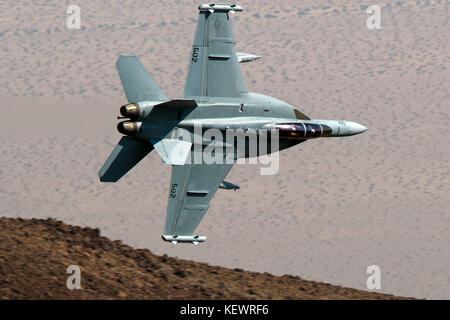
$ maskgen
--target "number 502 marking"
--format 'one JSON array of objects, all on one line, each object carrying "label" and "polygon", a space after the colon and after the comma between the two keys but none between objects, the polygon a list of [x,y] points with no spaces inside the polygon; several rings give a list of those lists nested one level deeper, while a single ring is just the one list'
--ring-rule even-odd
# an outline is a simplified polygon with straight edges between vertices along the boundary
[{"label": "number 502 marking", "polygon": [[170,191],[170,198],[175,198],[177,191],[178,185],[176,184],[172,184]]},{"label": "number 502 marking", "polygon": [[192,58],[192,62],[195,62],[196,64],[198,56],[199,52],[199,48],[198,47],[194,47],[193,49]]}]

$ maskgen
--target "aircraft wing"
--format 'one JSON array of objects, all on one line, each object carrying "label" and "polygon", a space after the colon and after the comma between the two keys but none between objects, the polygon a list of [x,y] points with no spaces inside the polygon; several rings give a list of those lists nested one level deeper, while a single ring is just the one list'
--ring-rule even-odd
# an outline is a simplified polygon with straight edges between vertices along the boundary
[{"label": "aircraft wing", "polygon": [[[231,169],[234,164],[187,164],[182,166],[172,165],[172,172],[165,228],[164,240],[173,242],[182,241],[197,243],[198,236],[192,236],[195,230],[209,207],[210,202],[223,180]],[[205,237],[201,237],[199,241],[204,241]]]},{"label": "aircraft wing", "polygon": [[129,102],[150,101],[167,101],[167,98],[158,86],[136,56],[127,56],[121,55],[116,64],[117,69],[126,95]]},{"label": "aircraft wing", "polygon": [[207,101],[209,97],[219,97],[240,98],[248,92],[243,78],[237,56],[235,50],[235,41],[231,27],[229,12],[234,11],[233,6],[223,5],[210,5],[204,8],[200,7],[200,11],[196,34],[191,55],[188,75],[184,94],[185,98],[190,98],[199,101]]}]

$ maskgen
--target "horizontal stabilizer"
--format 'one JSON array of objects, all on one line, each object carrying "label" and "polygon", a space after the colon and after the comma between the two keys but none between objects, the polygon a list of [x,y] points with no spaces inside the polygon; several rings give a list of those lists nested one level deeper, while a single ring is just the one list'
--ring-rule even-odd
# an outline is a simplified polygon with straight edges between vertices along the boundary
[{"label": "horizontal stabilizer", "polygon": [[105,182],[116,182],[148,154],[153,148],[152,144],[147,141],[141,141],[124,135],[105,162],[99,172],[100,181]]},{"label": "horizontal stabilizer", "polygon": [[171,139],[164,139],[160,140],[156,140],[150,141],[153,143],[154,147],[161,157],[163,161],[167,164],[176,165],[184,165],[191,149],[192,143],[186,141]]}]

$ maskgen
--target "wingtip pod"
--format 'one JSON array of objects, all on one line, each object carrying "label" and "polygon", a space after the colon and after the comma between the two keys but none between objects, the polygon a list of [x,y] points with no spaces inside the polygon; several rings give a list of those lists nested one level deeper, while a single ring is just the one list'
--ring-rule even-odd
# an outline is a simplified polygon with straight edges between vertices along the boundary
[{"label": "wingtip pod", "polygon": [[243,8],[241,6],[234,4],[233,5],[229,4],[201,4],[198,9],[200,11],[208,11],[212,13],[216,11],[236,12],[242,12]]},{"label": "wingtip pod", "polygon": [[170,242],[174,244],[177,244],[178,242],[187,243],[192,243],[196,246],[199,242],[203,242],[206,241],[206,236],[192,235],[191,236],[187,235],[162,235],[162,239],[165,241]]}]

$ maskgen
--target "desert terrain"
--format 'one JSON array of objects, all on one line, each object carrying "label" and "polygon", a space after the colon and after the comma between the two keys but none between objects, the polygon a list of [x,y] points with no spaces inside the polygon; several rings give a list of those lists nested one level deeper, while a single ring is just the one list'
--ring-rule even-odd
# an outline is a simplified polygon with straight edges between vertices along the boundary
[{"label": "desert terrain", "polygon": [[137,248],[145,248],[156,254],[225,267],[278,275],[288,274],[306,279],[366,290],[367,266],[376,264],[381,270],[381,293],[432,299],[450,299],[450,154],[448,129],[450,125],[449,1],[378,1],[381,11],[381,30],[369,30],[366,26],[368,3],[354,1],[238,1],[245,11],[232,17],[237,50],[261,55],[262,59],[241,66],[249,91],[263,93],[286,101],[312,118],[343,119],[358,122],[370,128],[364,134],[353,137],[310,141],[280,153],[280,170],[276,176],[260,176],[258,165],[235,165],[226,180],[242,186],[238,192],[219,190],[197,232],[208,237],[208,241],[199,245],[173,245],[161,241],[165,218],[170,172],[156,153],[152,153],[116,184],[101,184],[96,173],[120,138],[116,126],[119,107],[127,102],[114,66],[119,54],[136,54],[169,98],[182,98],[190,51],[196,26],[198,1],[101,1],[77,0],[81,10],[81,30],[68,30],[66,25],[68,1],[6,1],[0,5],[0,101],[1,115],[0,138],[0,216],[18,218],[55,218],[69,224],[100,229],[103,236]]}]

